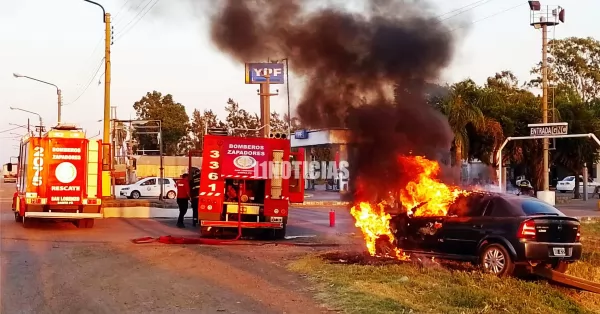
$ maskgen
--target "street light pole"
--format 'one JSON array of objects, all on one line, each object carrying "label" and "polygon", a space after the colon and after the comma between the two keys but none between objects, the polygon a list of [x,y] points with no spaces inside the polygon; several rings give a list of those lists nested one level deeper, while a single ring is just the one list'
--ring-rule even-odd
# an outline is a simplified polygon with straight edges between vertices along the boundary
[{"label": "street light pole", "polygon": [[[564,9],[558,6],[552,9],[548,6],[543,11],[540,1],[528,1],[530,8],[530,25],[537,29],[541,29],[542,33],[542,94],[542,122],[547,125],[548,121],[548,59],[547,55],[548,47],[548,40],[547,35],[549,26],[553,27],[559,24],[559,21],[564,23]],[[549,139],[544,137],[543,142],[543,191],[547,193],[549,190]]]},{"label": "street light pole", "polygon": [[14,78],[25,78],[39,82],[45,84],[55,87],[57,91],[57,99],[58,97],[57,105],[58,103],[57,112],[57,124],[60,125],[62,120],[61,121],[62,105],[62,93],[60,88],[56,85],[52,83],[31,77],[23,75],[17,73],[13,73]]},{"label": "street light pole", "polygon": [[16,110],[21,111],[32,114],[37,115],[39,118],[39,124],[40,122],[39,129],[39,136],[41,139],[42,135],[42,131],[43,125],[42,116],[39,114],[35,112],[30,111],[19,108],[13,107],[9,107],[11,111],[12,110]]},{"label": "street light pole", "polygon": [[[111,72],[111,61],[110,56],[111,52],[110,47],[112,44],[112,36],[111,17],[110,13],[106,13],[105,8],[100,4],[94,1],[88,0],[82,0],[95,5],[101,8],[103,13],[103,21],[105,25],[105,77],[104,110],[103,133],[103,144],[111,144],[110,131],[111,127],[110,104],[110,94]],[[108,184],[112,184],[111,172],[112,166],[111,150],[103,149],[102,176],[103,182],[108,182]],[[112,194],[110,187],[103,187],[102,190],[103,191],[102,195],[106,197]]]},{"label": "street light pole", "polygon": [[290,102],[289,75],[289,61],[287,57],[283,60],[285,60],[286,68],[286,83],[287,101],[288,121],[288,139],[291,139],[291,115]]}]

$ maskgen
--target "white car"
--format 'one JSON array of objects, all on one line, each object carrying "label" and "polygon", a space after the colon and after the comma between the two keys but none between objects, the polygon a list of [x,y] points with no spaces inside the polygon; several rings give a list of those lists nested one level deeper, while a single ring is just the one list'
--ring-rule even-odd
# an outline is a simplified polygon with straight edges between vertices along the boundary
[{"label": "white car", "polygon": [[[563,179],[557,183],[556,190],[562,193],[573,192],[575,187],[575,176],[568,176]],[[593,178],[588,178],[588,193],[593,193],[595,188],[600,184],[592,179]],[[580,182],[579,189],[580,193],[583,193],[583,182]],[[584,177],[580,176],[580,180],[582,181]]]},{"label": "white car", "polygon": [[144,178],[133,184],[124,186],[120,190],[120,195],[125,197],[134,199],[138,199],[142,197],[152,197],[152,198],[160,196],[160,183],[164,184],[163,185],[163,194],[166,198],[171,199],[175,199],[177,195],[177,191],[176,184],[174,180],[169,178],[150,177],[148,178]]}]

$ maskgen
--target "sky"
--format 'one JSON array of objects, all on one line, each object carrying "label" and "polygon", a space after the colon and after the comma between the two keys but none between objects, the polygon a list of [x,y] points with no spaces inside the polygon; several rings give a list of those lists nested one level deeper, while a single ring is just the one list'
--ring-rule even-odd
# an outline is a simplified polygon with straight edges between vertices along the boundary
[{"label": "sky", "polygon": [[[90,137],[98,135],[102,129],[104,86],[103,46],[104,26],[101,8],[81,0],[0,0],[0,92],[3,96],[0,112],[0,132],[15,128],[14,124],[38,124],[38,116],[9,108],[16,107],[42,115],[44,125],[55,125],[57,120],[57,95],[54,87],[23,78],[14,78],[13,73],[29,76],[60,86],[63,96],[62,121],[82,126]],[[133,103],[153,90],[172,95],[176,101],[182,103],[190,116],[194,109],[211,109],[224,119],[227,99],[232,98],[248,111],[259,112],[259,98],[256,94],[257,85],[244,85],[244,66],[218,51],[210,41],[207,22],[197,10],[185,3],[193,0],[98,0],[113,17],[114,42],[111,48],[112,73],[111,86],[111,105],[117,107],[117,119],[135,119]],[[452,83],[469,77],[482,85],[488,77],[502,70],[511,70],[523,81],[530,78],[529,70],[541,59],[541,32],[530,26],[530,12],[526,0],[431,0],[431,10],[447,22],[459,38],[453,62],[444,72],[438,83]],[[555,0],[542,5],[560,5],[566,9],[566,22],[550,32],[549,39],[575,36],[600,38],[600,28],[596,23],[600,0]],[[5,163],[18,153],[18,137],[25,129],[18,129],[0,133],[0,162]],[[293,77],[293,61],[289,61],[291,69],[290,85],[292,110],[302,91],[301,78]],[[280,91],[280,95],[272,98],[272,110],[287,113],[287,99],[284,85],[272,87]]]}]

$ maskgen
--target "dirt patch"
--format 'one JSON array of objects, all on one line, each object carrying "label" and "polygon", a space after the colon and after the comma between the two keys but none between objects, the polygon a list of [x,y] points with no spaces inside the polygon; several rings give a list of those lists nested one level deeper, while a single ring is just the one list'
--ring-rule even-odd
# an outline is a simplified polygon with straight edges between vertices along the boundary
[{"label": "dirt patch", "polygon": [[329,251],[319,255],[320,258],[330,264],[363,265],[377,266],[394,265],[409,264],[423,268],[429,268],[436,267],[445,268],[449,270],[467,272],[478,271],[477,266],[470,263],[464,262],[437,259],[413,254],[407,261],[385,256],[371,256],[368,252],[346,251]]}]

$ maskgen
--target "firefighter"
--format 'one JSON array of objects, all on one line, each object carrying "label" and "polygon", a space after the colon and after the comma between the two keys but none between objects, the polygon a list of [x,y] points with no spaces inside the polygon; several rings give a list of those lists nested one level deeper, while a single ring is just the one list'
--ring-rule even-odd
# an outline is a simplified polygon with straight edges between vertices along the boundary
[{"label": "firefighter", "polygon": [[177,183],[177,202],[179,209],[179,215],[177,223],[177,228],[185,228],[184,221],[184,216],[186,215],[188,208],[188,204],[190,197],[190,191],[188,177],[188,173],[181,174],[181,179]]},{"label": "firefighter", "polygon": [[198,223],[198,206],[200,185],[200,181],[201,173],[200,169],[193,167],[190,172],[190,192],[191,204],[193,216],[193,226],[196,227]]}]

